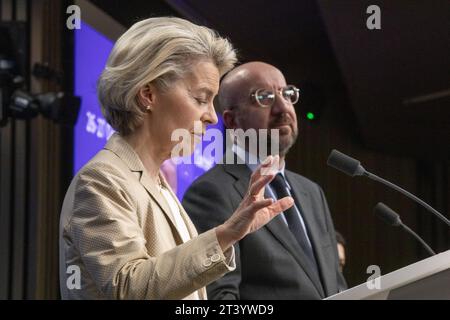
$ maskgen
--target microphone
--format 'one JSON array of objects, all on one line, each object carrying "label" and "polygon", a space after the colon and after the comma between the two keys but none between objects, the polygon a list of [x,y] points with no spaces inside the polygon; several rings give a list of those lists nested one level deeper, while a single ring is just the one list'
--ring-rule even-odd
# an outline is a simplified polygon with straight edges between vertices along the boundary
[{"label": "microphone", "polygon": [[387,224],[395,227],[400,226],[404,230],[416,238],[422,245],[430,255],[436,255],[436,253],[427,245],[425,241],[407,226],[402,222],[399,215],[393,210],[383,203],[379,202],[374,208],[374,214],[376,215]]},{"label": "microphone", "polygon": [[330,154],[327,161],[327,165],[339,170],[351,176],[351,177],[363,175],[366,171],[360,163],[361,162],[344,154],[334,149]]},{"label": "microphone", "polygon": [[400,187],[392,183],[365,170],[359,161],[340,152],[334,149],[330,154],[327,161],[327,165],[339,170],[353,177],[356,176],[365,176],[371,179],[379,182],[389,187],[390,187],[406,196],[415,201],[438,217],[440,219],[450,227],[450,220],[443,215],[435,209],[419,198]]}]

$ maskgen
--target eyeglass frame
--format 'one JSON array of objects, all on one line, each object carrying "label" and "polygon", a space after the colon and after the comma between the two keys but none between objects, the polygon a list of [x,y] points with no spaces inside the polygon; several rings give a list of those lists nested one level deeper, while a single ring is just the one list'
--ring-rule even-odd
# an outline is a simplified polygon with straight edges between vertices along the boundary
[{"label": "eyeglass frame", "polygon": [[[271,105],[265,105],[260,102],[256,97],[258,92],[262,90],[269,91],[276,96],[276,94],[277,93],[286,101],[294,105],[299,101],[300,95],[300,89],[293,85],[286,85],[285,87],[278,89],[275,90],[271,89],[260,88],[254,91],[250,96],[251,98],[255,100],[259,107],[263,108],[267,108],[272,107],[276,100],[276,97],[273,101]],[[283,96],[283,90],[284,90],[289,87],[291,87],[297,95],[296,101],[294,102],[291,101],[287,99]]]}]

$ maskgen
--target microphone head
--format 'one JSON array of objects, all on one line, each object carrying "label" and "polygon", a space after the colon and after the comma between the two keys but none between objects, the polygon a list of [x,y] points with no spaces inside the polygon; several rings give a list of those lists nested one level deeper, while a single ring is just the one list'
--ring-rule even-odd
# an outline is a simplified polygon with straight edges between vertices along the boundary
[{"label": "microphone head", "polygon": [[327,161],[327,165],[339,170],[351,176],[358,176],[364,174],[365,170],[361,165],[359,161],[344,154],[334,149],[330,154]]},{"label": "microphone head", "polygon": [[393,210],[386,205],[380,202],[374,207],[374,214],[376,215],[382,220],[389,225],[394,226],[399,226],[403,224],[401,220],[399,215]]}]

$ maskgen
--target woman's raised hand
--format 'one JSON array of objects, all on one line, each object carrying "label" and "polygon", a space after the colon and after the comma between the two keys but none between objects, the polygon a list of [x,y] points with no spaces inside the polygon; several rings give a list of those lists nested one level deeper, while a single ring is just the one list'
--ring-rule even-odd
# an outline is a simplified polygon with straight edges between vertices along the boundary
[{"label": "woman's raised hand", "polygon": [[264,198],[264,194],[265,186],[270,183],[278,171],[279,165],[279,155],[274,156],[269,156],[252,174],[247,192],[239,206],[230,218],[223,224],[216,228],[217,237],[223,251],[227,250],[229,247],[247,235],[261,228],[277,215],[291,207],[294,203],[293,197],[285,197],[276,201],[271,198]]}]

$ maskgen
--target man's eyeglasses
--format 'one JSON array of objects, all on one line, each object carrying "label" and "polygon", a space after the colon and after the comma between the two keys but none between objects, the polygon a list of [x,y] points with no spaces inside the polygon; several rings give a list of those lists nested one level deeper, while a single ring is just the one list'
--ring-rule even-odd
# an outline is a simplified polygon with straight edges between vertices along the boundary
[{"label": "man's eyeglasses", "polygon": [[276,93],[278,92],[281,97],[287,102],[294,104],[298,102],[299,98],[299,89],[293,85],[289,85],[279,89],[275,91],[266,89],[258,89],[250,96],[255,99],[259,106],[264,108],[271,107],[274,103],[276,99]]}]

